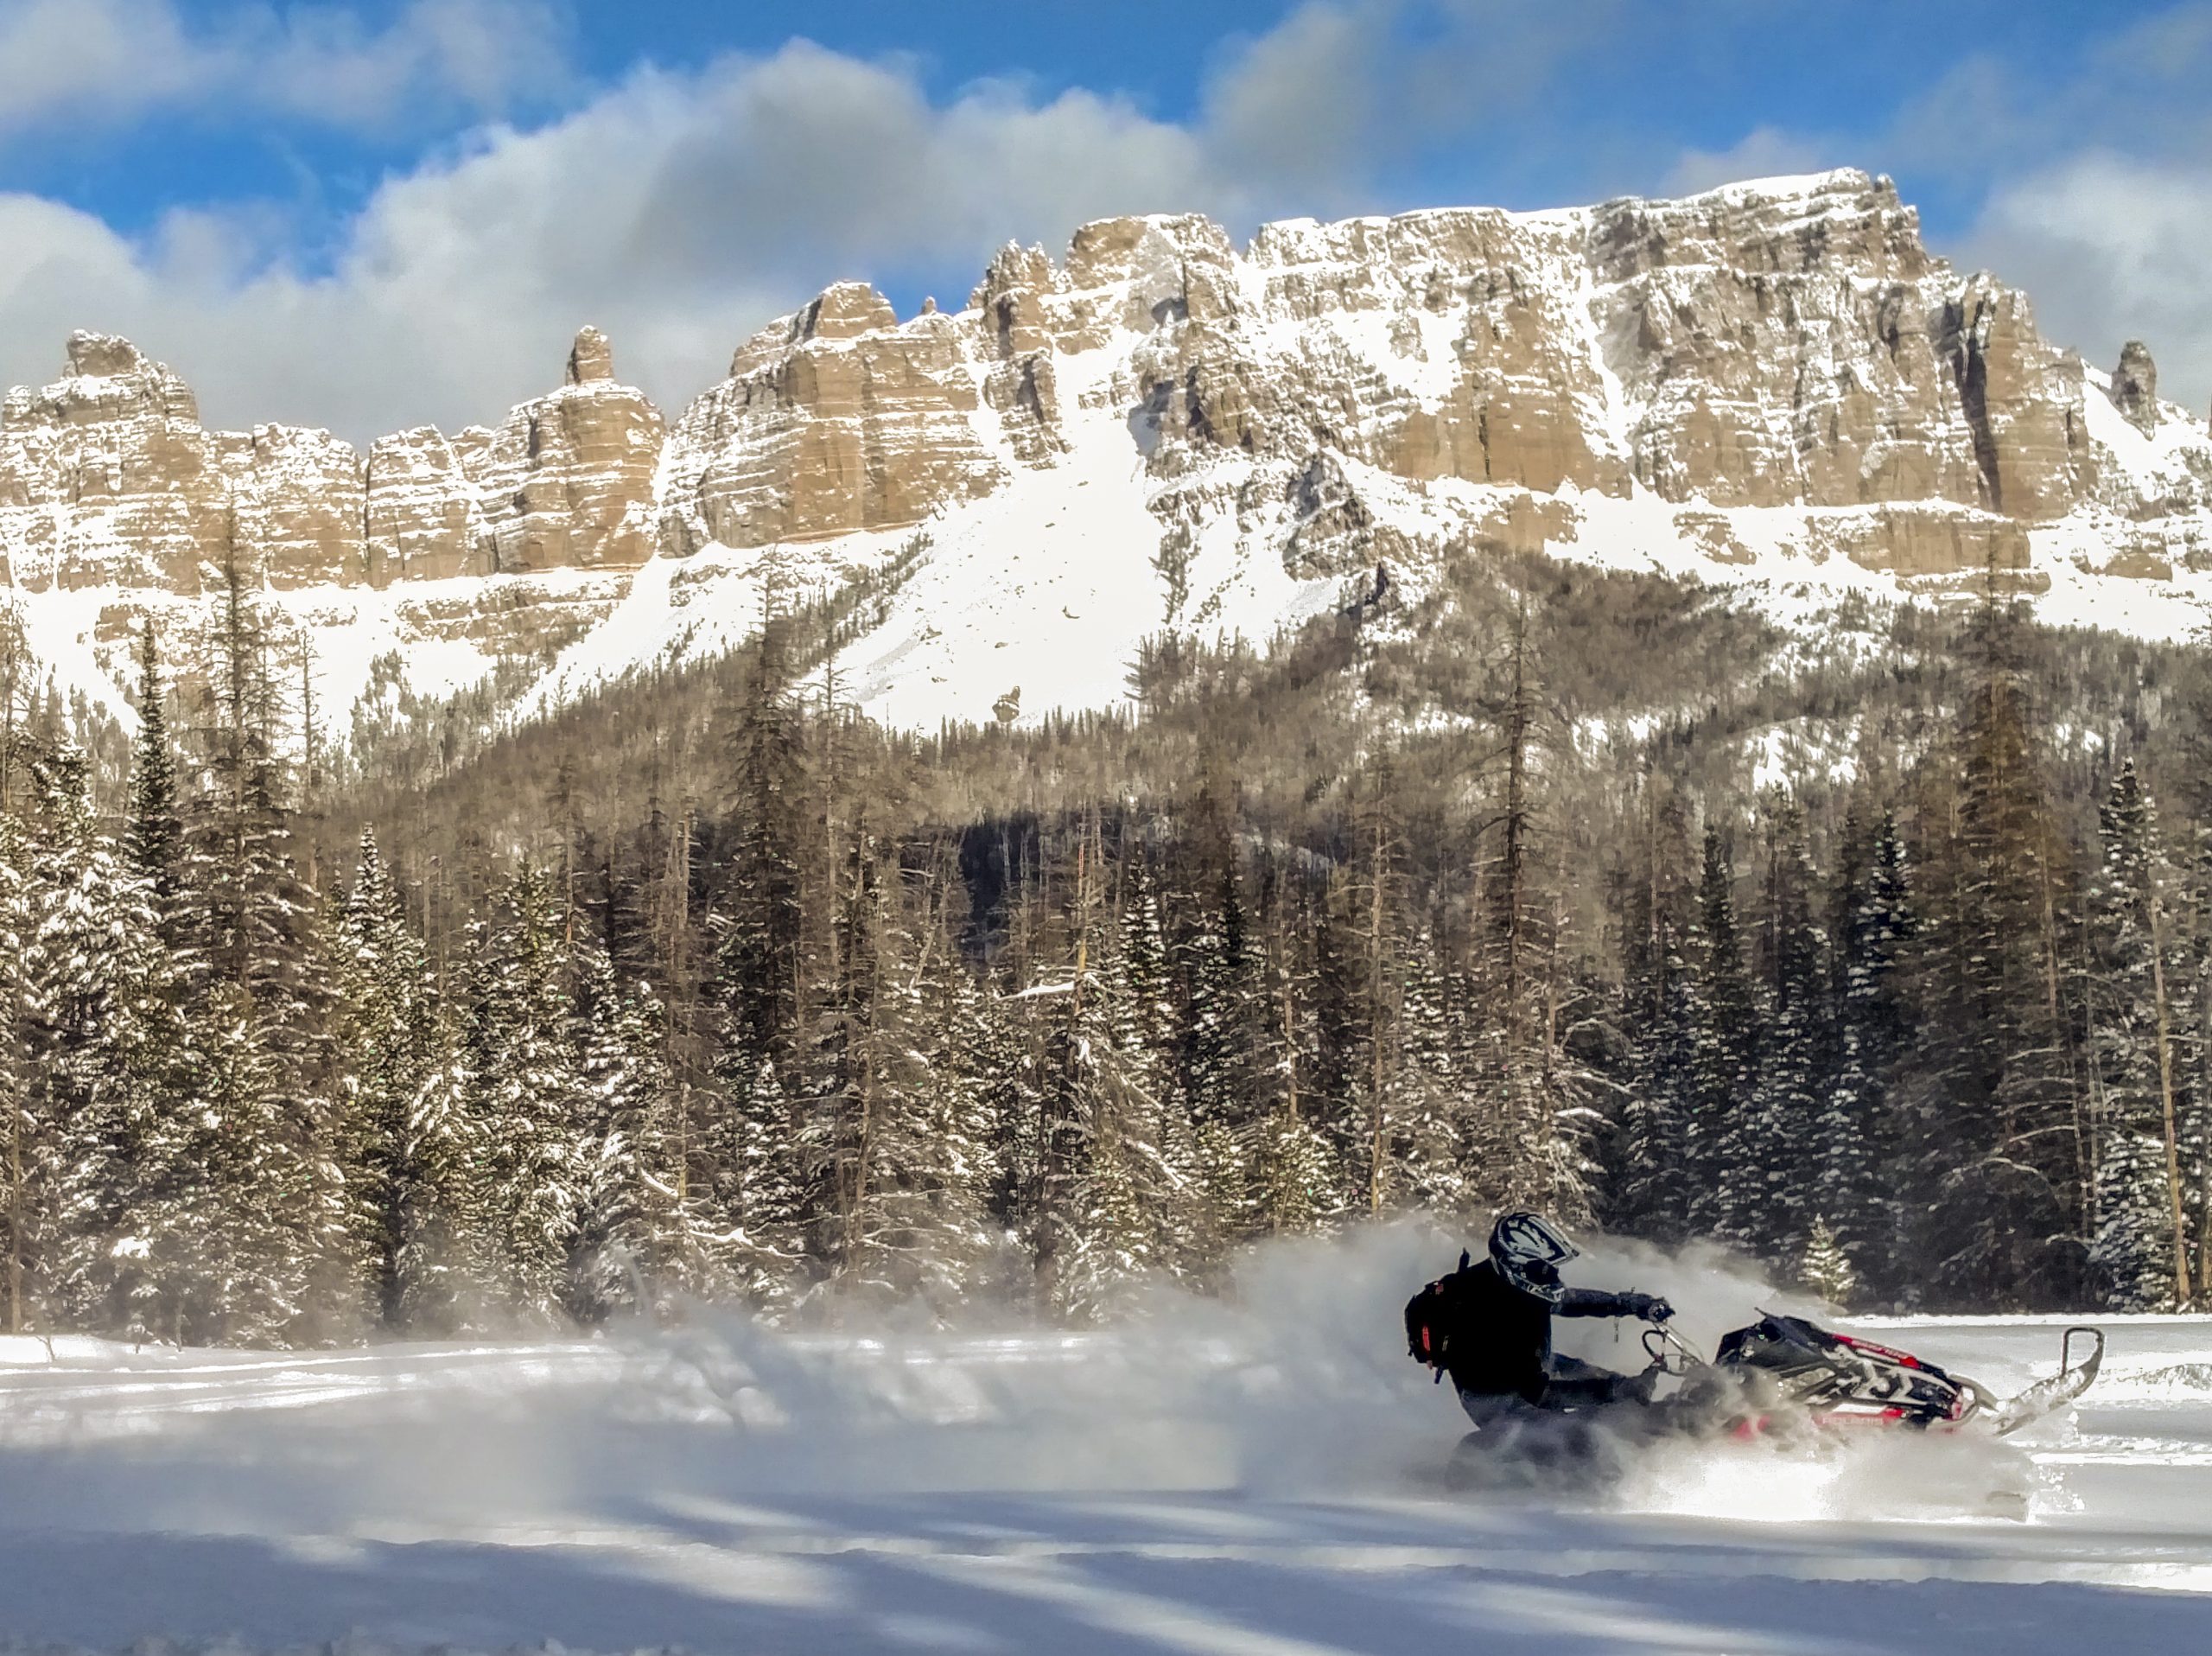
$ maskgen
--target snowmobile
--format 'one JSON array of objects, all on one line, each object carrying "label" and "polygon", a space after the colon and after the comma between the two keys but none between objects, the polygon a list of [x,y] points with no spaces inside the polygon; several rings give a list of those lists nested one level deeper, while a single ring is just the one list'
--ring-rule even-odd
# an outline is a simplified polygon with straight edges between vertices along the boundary
[{"label": "snowmobile", "polygon": [[1724,1335],[1710,1364],[1669,1326],[1647,1329],[1643,1346],[1655,1370],[1684,1382],[1673,1394],[1649,1405],[1693,1430],[1722,1429],[1745,1436],[1804,1426],[1818,1430],[1870,1425],[1936,1430],[1982,1430],[1995,1436],[2009,1436],[2082,1395],[2096,1379],[2104,1357],[2105,1336],[2097,1328],[2076,1325],[2063,1331],[2058,1371],[2007,1399],[1981,1384],[1893,1347],[1822,1328],[1802,1317],[1762,1313],[1757,1322]]},{"label": "snowmobile", "polygon": [[[1622,1400],[1565,1409],[1506,1408],[1463,1438],[1445,1477],[1449,1487],[1592,1486],[1610,1481],[1635,1447],[1668,1439],[1738,1439],[1816,1449],[1846,1432],[1869,1427],[2007,1436],[2082,1395],[2096,1379],[2104,1356],[2104,1335],[2093,1327],[2066,1328],[2057,1372],[2007,1399],[1978,1382],[1895,1348],[1825,1329],[1803,1318],[1762,1312],[1756,1322],[1726,1334],[1709,1361],[1669,1324],[1647,1328],[1643,1341],[1649,1365]],[[1656,1393],[1662,1379],[1675,1382],[1664,1396]]]}]

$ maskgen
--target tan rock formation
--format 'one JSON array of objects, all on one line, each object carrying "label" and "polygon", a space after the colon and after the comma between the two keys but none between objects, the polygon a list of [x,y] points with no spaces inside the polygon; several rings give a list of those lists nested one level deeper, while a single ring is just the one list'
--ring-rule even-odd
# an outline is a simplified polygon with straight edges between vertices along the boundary
[{"label": "tan rock formation", "polygon": [[[662,502],[662,545],[680,554],[709,540],[738,548],[915,525],[944,505],[985,495],[1004,479],[1004,468],[984,449],[974,418],[982,402],[970,353],[958,322],[938,314],[897,326],[887,301],[863,284],[842,283],[741,346],[732,362],[732,377],[696,401],[674,430],[668,492]],[[1041,423],[1050,394],[1049,378],[1029,398]]]},{"label": "tan rock formation", "polygon": [[[1471,208],[1265,226],[1241,250],[1211,221],[1191,215],[1116,218],[1077,230],[1061,264],[1037,247],[1002,247],[958,314],[929,304],[906,322],[866,283],[839,283],[736,347],[727,375],[672,424],[616,375],[606,335],[579,330],[560,386],[486,427],[396,432],[360,455],[325,433],[281,427],[210,433],[181,378],[112,336],[73,335],[63,377],[0,402],[0,559],[19,589],[114,588],[101,613],[202,595],[228,562],[281,594],[335,594],[582,570],[594,576],[379,599],[421,636],[537,655],[596,625],[653,554],[772,548],[788,567],[862,563],[940,516],[953,531],[996,520],[968,506],[1006,499],[1005,534],[1046,538],[1076,519],[1113,524],[1084,556],[1137,548],[1135,577],[1162,582],[1161,613],[1205,624],[1243,570],[1309,583],[1365,580],[1379,557],[1408,583],[1449,549],[1560,549],[1632,560],[1661,552],[1758,574],[1770,557],[1845,559],[1939,591],[1993,565],[2030,589],[2049,566],[2150,581],[2212,569],[2212,439],[2163,429],[2150,353],[2131,343],[2110,385],[2120,427],[2077,359],[2044,340],[2021,294],[1932,258],[1888,180],[1845,172],[1535,214]],[[669,574],[670,602],[705,615],[728,560],[704,557]]]},{"label": "tan rock formation", "polygon": [[190,391],[175,373],[117,337],[73,334],[65,378],[39,391],[16,390],[0,407],[0,535],[15,582],[30,590],[104,584],[192,596],[213,585],[232,557],[247,580],[283,591],[554,568],[633,567],[651,553],[652,483],[664,432],[658,411],[638,392],[614,383],[606,337],[588,327],[577,336],[563,389],[514,410],[499,430],[446,437],[429,427],[378,440],[366,461],[327,432],[270,425],[238,434],[205,430]]},{"label": "tan rock formation", "polygon": [[2139,340],[2126,341],[2111,381],[2110,399],[2126,419],[2147,436],[2156,434],[2159,422],[2156,364],[2148,347]]}]

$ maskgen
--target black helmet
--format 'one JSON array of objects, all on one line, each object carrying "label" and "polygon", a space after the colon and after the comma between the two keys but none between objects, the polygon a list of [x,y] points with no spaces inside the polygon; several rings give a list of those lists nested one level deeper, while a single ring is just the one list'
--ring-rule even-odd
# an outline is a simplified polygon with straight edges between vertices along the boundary
[{"label": "black helmet", "polygon": [[1516,1288],[1554,1304],[1563,1296],[1564,1288],[1559,1267],[1580,1252],[1559,1229],[1541,1216],[1529,1212],[1510,1212],[1498,1218],[1490,1238],[1489,1252],[1497,1270]]}]

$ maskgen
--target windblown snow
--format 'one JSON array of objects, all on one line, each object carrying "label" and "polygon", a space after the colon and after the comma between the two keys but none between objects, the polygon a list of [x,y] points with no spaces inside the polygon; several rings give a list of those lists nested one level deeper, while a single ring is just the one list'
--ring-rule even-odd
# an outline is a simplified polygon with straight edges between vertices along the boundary
[{"label": "windblown snow", "polygon": [[[1430,1477],[1464,1429],[1452,1399],[1403,1357],[1397,1307],[1449,1245],[1396,1230],[1274,1249],[1243,1277],[1236,1307],[1163,1298],[1141,1322],[1083,1334],[1009,1328],[950,1335],[890,1321],[869,1332],[784,1337],[723,1317],[569,1344],[406,1346],[320,1353],[135,1352],[81,1341],[0,1341],[0,1651],[141,1648],[149,1637],[189,1651],[683,1648],[702,1653],[930,1650],[1386,1654],[1413,1647],[1513,1652],[2041,1653],[2203,1650],[2212,1636],[2212,1320],[2113,1318],[2106,1378],[2075,1410],[2005,1446],[1892,1440],[1815,1462],[1743,1444],[1650,1457],[1614,1490],[1584,1497],[1445,1495]],[[2050,1367],[2062,1324],[2037,1318],[1866,1324],[1878,1337],[2012,1391]],[[1700,1340],[1747,1312],[1759,1286],[1695,1262],[1598,1255],[1588,1278],[1668,1291]],[[2030,1492],[2025,1521],[1982,1516],[1981,1494],[2009,1479]],[[1628,1363],[1601,1327],[1582,1354]]]}]

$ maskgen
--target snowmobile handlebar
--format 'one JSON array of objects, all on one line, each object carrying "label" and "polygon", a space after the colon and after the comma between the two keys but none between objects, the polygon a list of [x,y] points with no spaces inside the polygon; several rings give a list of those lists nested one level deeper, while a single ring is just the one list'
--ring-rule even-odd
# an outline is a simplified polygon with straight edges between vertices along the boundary
[{"label": "snowmobile handlebar", "polygon": [[1668,1323],[1660,1322],[1645,1328],[1641,1342],[1649,1360],[1664,1373],[1678,1378],[1692,1368],[1705,1366],[1707,1360]]}]

